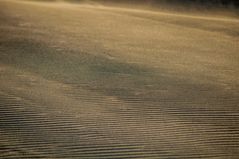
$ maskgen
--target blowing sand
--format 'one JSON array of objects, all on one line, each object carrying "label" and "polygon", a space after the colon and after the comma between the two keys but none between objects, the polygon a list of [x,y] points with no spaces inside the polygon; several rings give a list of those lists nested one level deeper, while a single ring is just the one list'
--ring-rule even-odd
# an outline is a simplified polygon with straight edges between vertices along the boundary
[{"label": "blowing sand", "polygon": [[239,72],[239,20],[234,17],[228,17],[210,16],[151,11],[136,9],[109,7],[98,5],[74,4],[62,2],[37,2],[0,0],[0,158],[96,158],[148,158],[173,158],[178,159],[192,158],[237,159],[239,155]]}]

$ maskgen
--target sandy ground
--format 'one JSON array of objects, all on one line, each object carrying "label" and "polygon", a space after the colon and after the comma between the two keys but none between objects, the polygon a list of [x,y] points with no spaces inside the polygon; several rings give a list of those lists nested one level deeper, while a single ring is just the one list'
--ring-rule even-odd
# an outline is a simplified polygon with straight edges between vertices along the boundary
[{"label": "sandy ground", "polygon": [[181,14],[121,8],[107,7],[99,5],[81,5],[59,2],[31,2],[8,0],[0,0],[0,158],[6,159],[19,158],[87,158],[102,159],[132,158],[181,159],[192,158],[239,159],[239,30],[239,20],[232,17],[224,17]]}]

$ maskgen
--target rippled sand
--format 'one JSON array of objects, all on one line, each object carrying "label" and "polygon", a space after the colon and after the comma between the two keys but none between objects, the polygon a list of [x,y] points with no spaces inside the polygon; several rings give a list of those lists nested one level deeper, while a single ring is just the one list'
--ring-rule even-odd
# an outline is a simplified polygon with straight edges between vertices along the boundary
[{"label": "rippled sand", "polygon": [[81,5],[59,2],[31,2],[8,0],[0,0],[0,158],[6,159],[19,158],[81,158],[108,159],[128,158],[183,159],[190,158],[239,159],[239,39],[239,19],[229,17],[191,15],[131,9],[108,7],[97,5]]}]

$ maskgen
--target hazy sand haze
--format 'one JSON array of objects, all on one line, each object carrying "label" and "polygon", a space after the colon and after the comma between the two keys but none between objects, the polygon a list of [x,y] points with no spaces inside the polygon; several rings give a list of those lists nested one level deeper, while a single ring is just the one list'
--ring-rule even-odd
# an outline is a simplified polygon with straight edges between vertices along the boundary
[{"label": "hazy sand haze", "polygon": [[0,0],[0,137],[0,158],[129,158],[214,158],[237,159],[239,155],[239,116],[238,112],[239,94],[239,71],[238,18],[225,18],[182,15],[133,9],[120,8],[90,5],[75,5],[63,2],[52,3]]}]

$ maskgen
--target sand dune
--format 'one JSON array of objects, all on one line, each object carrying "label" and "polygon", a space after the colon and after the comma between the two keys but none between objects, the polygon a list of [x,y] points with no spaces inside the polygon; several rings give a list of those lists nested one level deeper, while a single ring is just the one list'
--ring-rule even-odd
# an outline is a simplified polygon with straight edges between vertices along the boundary
[{"label": "sand dune", "polygon": [[234,17],[225,17],[214,15],[186,14],[104,6],[103,5],[75,4],[63,2],[37,2],[8,0],[0,0],[0,154],[0,158],[96,158],[157,158],[193,158],[237,159],[239,155],[239,72],[239,47],[238,43],[239,33],[239,20]]}]

